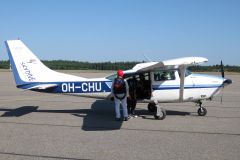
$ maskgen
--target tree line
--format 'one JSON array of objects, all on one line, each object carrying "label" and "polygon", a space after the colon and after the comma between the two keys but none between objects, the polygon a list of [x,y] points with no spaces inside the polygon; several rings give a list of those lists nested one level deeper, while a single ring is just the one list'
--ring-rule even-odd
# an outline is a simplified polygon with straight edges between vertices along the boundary
[{"label": "tree line", "polygon": [[[140,62],[135,61],[131,62],[85,62],[77,61],[59,60],[43,60],[42,62],[47,66],[52,69],[57,70],[115,70],[120,69],[125,70],[130,69],[138,63],[142,63]],[[196,72],[219,72],[221,67],[220,65],[213,65],[209,66],[193,66],[189,67],[190,70]],[[225,65],[224,68],[225,71],[232,72],[240,72],[240,66],[235,66]],[[10,64],[9,61],[0,61],[0,69],[8,69],[10,68]]]}]

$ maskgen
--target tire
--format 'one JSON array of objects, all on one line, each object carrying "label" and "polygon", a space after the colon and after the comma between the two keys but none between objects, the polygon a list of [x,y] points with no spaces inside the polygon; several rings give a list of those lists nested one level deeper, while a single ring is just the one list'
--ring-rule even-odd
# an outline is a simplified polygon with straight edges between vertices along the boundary
[{"label": "tire", "polygon": [[161,113],[163,113],[159,116],[158,117],[157,112],[154,112],[154,118],[158,120],[162,120],[166,118],[166,111],[163,109],[161,109]]},{"label": "tire", "polygon": [[152,113],[155,112],[156,112],[157,109],[155,104],[153,103],[149,103],[148,106],[148,111]]},{"label": "tire", "polygon": [[207,112],[206,108],[202,107],[201,106],[198,110],[198,115],[200,116],[204,116],[208,113]]}]

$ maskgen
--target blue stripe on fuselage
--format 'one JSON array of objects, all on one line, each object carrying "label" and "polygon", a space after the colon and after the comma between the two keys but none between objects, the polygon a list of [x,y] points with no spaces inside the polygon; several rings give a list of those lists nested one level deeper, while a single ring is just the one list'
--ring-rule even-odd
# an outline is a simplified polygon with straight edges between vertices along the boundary
[{"label": "blue stripe on fuselage", "polygon": [[[184,89],[191,89],[206,88],[219,88],[223,86],[221,84],[217,85],[213,85],[209,84],[210,85],[205,84],[207,85],[186,85],[185,84]],[[153,88],[153,90],[171,90],[180,89],[180,86],[174,85],[154,85]]]},{"label": "blue stripe on fuselage", "polygon": [[34,89],[32,90],[38,91],[54,93],[87,93],[106,92],[111,92],[111,85],[108,84],[112,82],[110,81],[82,81],[80,82],[57,82],[39,83],[32,83],[16,86],[19,88],[26,89],[31,88],[38,85],[52,84],[56,84],[57,86],[45,89]]},{"label": "blue stripe on fuselage", "polygon": [[[28,89],[38,85],[51,84],[57,84],[57,86],[55,87],[45,89],[33,89],[33,90],[45,92],[56,93],[88,93],[107,92],[111,92],[111,85],[112,81],[85,81],[81,82],[58,82],[38,83],[30,83],[22,85],[16,86],[19,88],[24,89]],[[202,85],[186,85],[185,84],[184,89],[188,89],[207,88],[218,88],[222,87],[222,84],[214,84],[216,85],[210,84],[206,84]],[[180,86],[178,85],[154,85],[152,86],[153,90],[171,90],[180,89]]]}]

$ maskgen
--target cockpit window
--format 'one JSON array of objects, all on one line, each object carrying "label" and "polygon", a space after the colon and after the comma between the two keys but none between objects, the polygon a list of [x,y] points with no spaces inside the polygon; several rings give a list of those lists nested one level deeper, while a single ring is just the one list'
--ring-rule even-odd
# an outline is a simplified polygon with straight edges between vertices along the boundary
[{"label": "cockpit window", "polygon": [[154,74],[154,81],[160,81],[171,80],[175,80],[175,75],[174,70],[168,70],[166,71],[155,71]]},{"label": "cockpit window", "polygon": [[105,78],[110,80],[113,81],[117,76],[117,74],[112,74],[114,75],[111,75]]},{"label": "cockpit window", "polygon": [[185,73],[185,77],[186,77],[192,74],[192,72],[191,71],[187,69]]},{"label": "cockpit window", "polygon": [[[185,77],[186,77],[192,74],[192,72],[190,70],[186,69],[185,73]],[[179,72],[179,77],[181,77],[181,74],[179,70],[178,74]]]}]

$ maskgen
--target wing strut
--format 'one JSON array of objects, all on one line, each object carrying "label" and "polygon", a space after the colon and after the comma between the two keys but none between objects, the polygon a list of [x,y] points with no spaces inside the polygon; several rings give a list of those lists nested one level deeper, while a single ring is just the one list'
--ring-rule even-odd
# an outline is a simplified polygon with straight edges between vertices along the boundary
[{"label": "wing strut", "polygon": [[183,65],[179,67],[180,77],[180,84],[179,97],[179,101],[182,102],[183,100],[184,94],[184,90],[185,76],[186,66],[183,66]]}]

